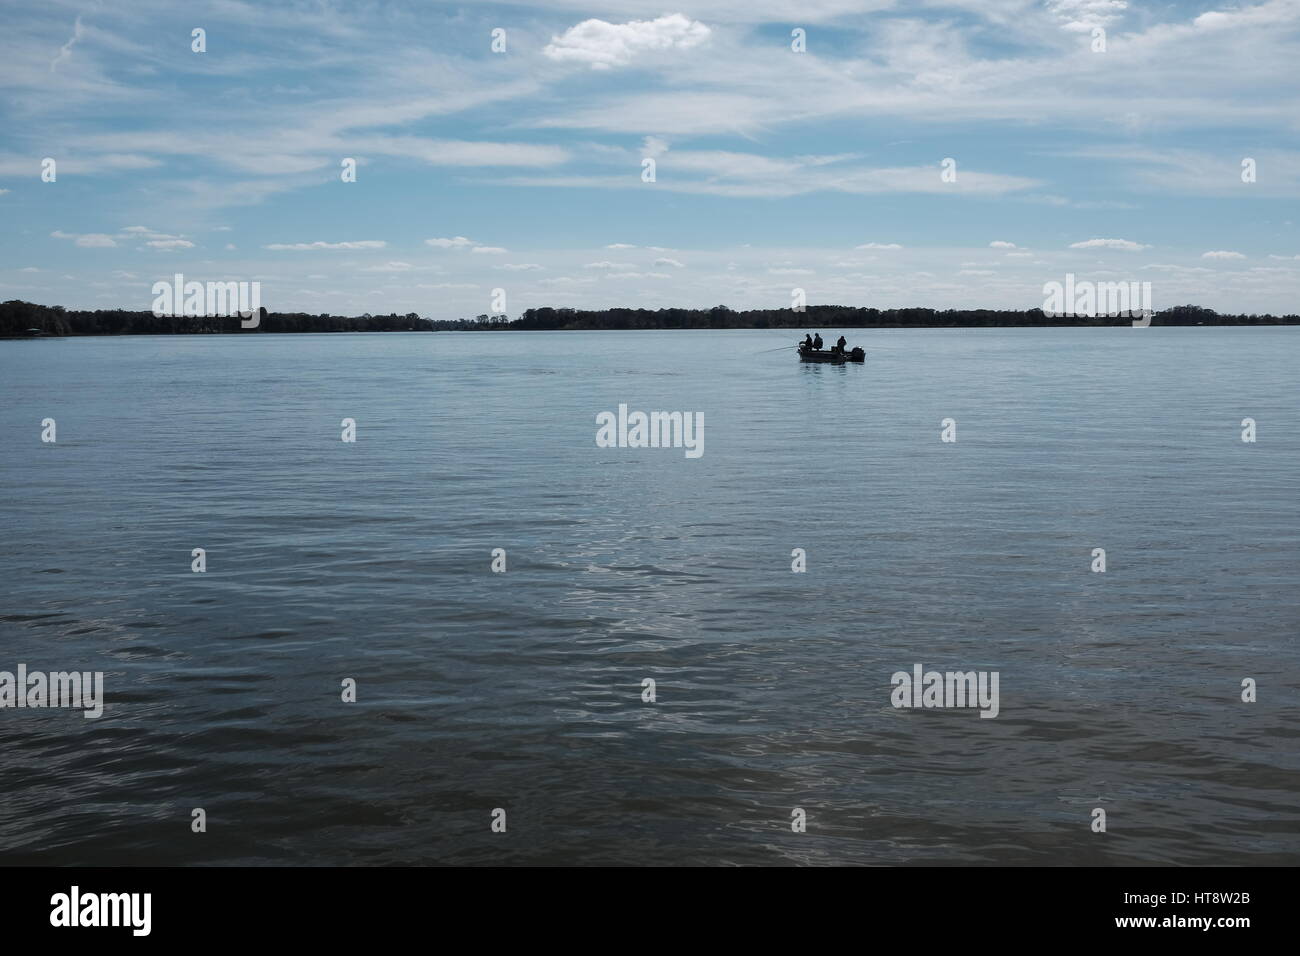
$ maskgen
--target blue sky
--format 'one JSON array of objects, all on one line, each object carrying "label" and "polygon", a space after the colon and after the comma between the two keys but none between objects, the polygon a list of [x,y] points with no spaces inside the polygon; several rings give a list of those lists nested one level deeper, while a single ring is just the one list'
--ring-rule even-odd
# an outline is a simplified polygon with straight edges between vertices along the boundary
[{"label": "blue sky", "polygon": [[[258,280],[269,310],[471,316],[491,311],[493,289],[504,289],[510,316],[530,307],[789,307],[796,286],[814,303],[890,306],[1030,308],[1043,304],[1042,285],[1072,272],[1081,279],[1151,282],[1155,308],[1190,302],[1228,311],[1300,312],[1300,102],[1300,0],[1228,3],[1101,0],[743,0],[471,3],[46,0],[0,6],[0,297],[85,308],[150,309],[152,283],[182,271],[189,280]],[[357,159],[357,182],[341,181],[341,160]],[[43,158],[57,161],[57,181],[41,181]],[[191,51],[193,28],[206,30],[206,52]],[[942,159],[956,160],[956,182],[942,180]],[[506,52],[492,52],[492,30],[505,30]],[[806,52],[791,50],[793,29],[806,31]],[[1241,162],[1254,159],[1257,180],[1243,183]],[[655,159],[655,182],[641,181],[645,157]],[[1094,51],[1096,29],[1105,30],[1105,52]]]}]

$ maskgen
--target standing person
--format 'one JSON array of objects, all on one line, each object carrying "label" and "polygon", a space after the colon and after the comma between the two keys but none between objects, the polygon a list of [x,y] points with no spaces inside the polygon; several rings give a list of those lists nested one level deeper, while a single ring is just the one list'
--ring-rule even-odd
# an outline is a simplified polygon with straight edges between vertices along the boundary
[{"label": "standing person", "polygon": [[846,339],[842,334],[837,341],[837,349],[840,354],[844,354],[846,349],[847,343]]},{"label": "standing person", "polygon": [[817,333],[813,341],[813,348],[817,350],[821,350],[823,345],[823,341],[819,333]]}]

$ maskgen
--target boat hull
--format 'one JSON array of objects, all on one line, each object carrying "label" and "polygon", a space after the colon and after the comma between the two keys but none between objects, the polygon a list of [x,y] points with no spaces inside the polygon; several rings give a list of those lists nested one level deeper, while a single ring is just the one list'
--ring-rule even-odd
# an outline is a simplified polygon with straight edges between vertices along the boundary
[{"label": "boat hull", "polygon": [[843,364],[847,362],[856,363],[865,363],[865,351],[859,347],[845,353],[839,353],[828,350],[815,350],[800,346],[798,350],[801,361],[817,363]]}]

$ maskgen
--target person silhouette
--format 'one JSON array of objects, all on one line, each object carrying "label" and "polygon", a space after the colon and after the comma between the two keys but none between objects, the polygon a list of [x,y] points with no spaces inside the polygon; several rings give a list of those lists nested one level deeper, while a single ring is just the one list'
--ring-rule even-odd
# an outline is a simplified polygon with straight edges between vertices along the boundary
[{"label": "person silhouette", "polygon": [[814,347],[812,338],[810,334],[806,334],[804,339],[803,346],[810,349]]},{"label": "person silhouette", "polygon": [[822,349],[823,341],[819,333],[817,333],[813,341],[813,348],[817,350]]},{"label": "person silhouette", "polygon": [[837,343],[837,348],[838,352],[842,354],[846,351],[847,341],[845,337],[841,335]]}]

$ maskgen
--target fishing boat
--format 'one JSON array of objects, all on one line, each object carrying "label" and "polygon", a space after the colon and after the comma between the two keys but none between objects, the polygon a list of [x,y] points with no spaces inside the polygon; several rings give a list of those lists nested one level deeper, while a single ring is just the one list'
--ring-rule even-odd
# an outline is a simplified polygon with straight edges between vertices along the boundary
[{"label": "fishing boat", "polygon": [[825,349],[821,350],[812,349],[800,344],[798,351],[801,361],[808,362],[842,364],[846,362],[865,363],[865,352],[863,348],[857,347],[843,353]]}]

